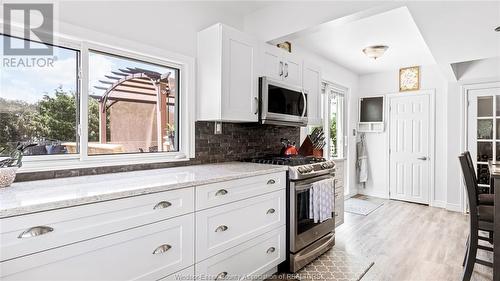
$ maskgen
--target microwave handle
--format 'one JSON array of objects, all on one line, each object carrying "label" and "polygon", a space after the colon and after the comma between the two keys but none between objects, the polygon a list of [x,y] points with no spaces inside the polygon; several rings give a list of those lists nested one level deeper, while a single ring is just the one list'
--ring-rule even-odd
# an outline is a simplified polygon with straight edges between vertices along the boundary
[{"label": "microwave handle", "polygon": [[302,91],[301,94],[302,92],[302,96],[304,103],[304,107],[301,117],[304,117],[306,113],[307,107],[307,103],[306,92],[308,91]]}]

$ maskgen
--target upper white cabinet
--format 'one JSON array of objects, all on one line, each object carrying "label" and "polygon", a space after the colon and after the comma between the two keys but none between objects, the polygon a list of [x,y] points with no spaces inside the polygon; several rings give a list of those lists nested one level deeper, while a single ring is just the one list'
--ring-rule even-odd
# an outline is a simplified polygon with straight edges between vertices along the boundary
[{"label": "upper white cabinet", "polygon": [[288,84],[292,84],[298,86],[302,86],[302,60],[293,54],[287,52],[275,46],[266,43],[262,43],[261,47],[259,63],[260,67],[260,76],[265,76],[280,80],[286,81]]},{"label": "upper white cabinet", "polygon": [[303,87],[304,91],[307,95],[308,113],[308,125],[321,125],[322,120],[321,113],[321,72],[319,67],[310,64],[304,61],[303,72]]},{"label": "upper white cabinet", "polygon": [[213,121],[244,122],[258,122],[258,79],[256,66],[258,46],[254,38],[235,29],[219,23],[199,32],[198,37],[198,80],[197,89],[198,95],[197,104],[198,120]]}]

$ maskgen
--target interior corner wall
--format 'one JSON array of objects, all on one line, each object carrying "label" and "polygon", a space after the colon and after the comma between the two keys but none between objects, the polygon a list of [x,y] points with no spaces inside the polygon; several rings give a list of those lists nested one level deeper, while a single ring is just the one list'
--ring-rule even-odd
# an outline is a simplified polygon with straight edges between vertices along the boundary
[{"label": "interior corner wall", "polygon": [[[421,90],[431,89],[435,90],[435,109],[436,113],[435,136],[436,141],[435,146],[435,189],[434,194],[430,194],[430,202],[432,206],[446,207],[447,193],[447,176],[442,171],[446,170],[447,160],[447,132],[446,128],[447,124],[447,82],[441,73],[440,68],[436,65],[431,65],[427,66],[421,66]],[[384,198],[389,198],[388,159],[388,129],[386,125],[384,132],[380,133],[366,133],[366,142],[368,158],[368,181],[364,186],[358,185],[358,193]],[[396,69],[392,71],[363,75],[359,76],[358,94],[357,98],[361,97],[383,95],[399,92],[399,70]],[[359,109],[356,106],[356,115]],[[387,116],[385,122],[387,123]]]},{"label": "interior corner wall", "polygon": [[357,195],[356,172],[355,168],[356,138],[351,132],[356,128],[357,112],[357,99],[358,85],[359,83],[357,74],[331,61],[298,46],[294,45],[293,48],[293,53],[303,58],[304,60],[321,68],[322,79],[339,85],[348,88],[346,100],[347,127],[346,130],[348,150],[346,157],[345,169],[346,185],[349,189],[349,193],[347,196]]}]

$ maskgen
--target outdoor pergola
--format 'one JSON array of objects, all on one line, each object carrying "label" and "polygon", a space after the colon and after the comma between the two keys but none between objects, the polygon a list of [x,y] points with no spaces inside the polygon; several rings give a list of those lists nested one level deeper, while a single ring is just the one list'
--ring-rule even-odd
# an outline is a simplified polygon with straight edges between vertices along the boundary
[{"label": "outdoor pergola", "polygon": [[89,95],[93,98],[97,99],[99,103],[99,127],[100,143],[104,144],[107,142],[106,129],[107,125],[106,114],[107,110],[115,104],[121,101],[139,103],[156,104],[157,132],[157,141],[159,150],[164,140],[166,130],[166,126],[169,122],[169,105],[175,105],[175,95],[171,92],[171,88],[169,82],[170,73],[163,74],[145,69],[137,68],[127,68],[125,69],[119,69],[119,71],[112,71],[110,75],[104,75],[108,80],[99,80],[102,86],[93,86],[97,89],[105,91],[102,95]]}]

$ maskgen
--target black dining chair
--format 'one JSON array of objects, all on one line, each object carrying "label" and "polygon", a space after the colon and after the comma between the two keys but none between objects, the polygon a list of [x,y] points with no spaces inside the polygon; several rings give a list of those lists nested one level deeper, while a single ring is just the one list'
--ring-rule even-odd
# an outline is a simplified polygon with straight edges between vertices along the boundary
[{"label": "black dining chair", "polygon": [[471,278],[475,263],[487,266],[492,267],[492,263],[477,258],[477,250],[479,249],[489,251],[493,251],[492,247],[483,246],[478,244],[480,240],[485,240],[492,244],[493,242],[490,237],[484,237],[479,235],[479,231],[493,232],[493,211],[494,206],[488,205],[482,205],[478,204],[477,181],[475,177],[474,168],[471,161],[467,159],[466,153],[462,153],[459,157],[461,167],[466,187],[467,194],[470,212],[470,233],[467,242],[467,247],[464,262],[465,266],[462,279],[464,281],[469,281]]},{"label": "black dining chair", "polygon": [[494,194],[481,193],[480,190],[476,173],[471,155],[469,151],[465,151],[464,154],[466,157],[468,164],[468,165],[471,169],[471,173],[475,181],[476,189],[478,197],[478,204],[481,205],[493,205],[494,203]]}]

